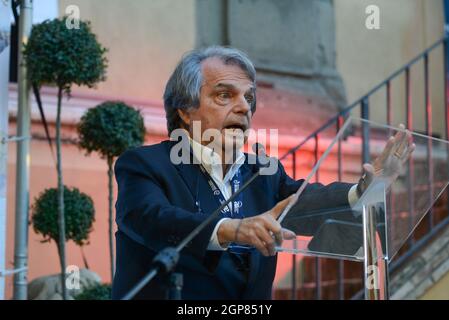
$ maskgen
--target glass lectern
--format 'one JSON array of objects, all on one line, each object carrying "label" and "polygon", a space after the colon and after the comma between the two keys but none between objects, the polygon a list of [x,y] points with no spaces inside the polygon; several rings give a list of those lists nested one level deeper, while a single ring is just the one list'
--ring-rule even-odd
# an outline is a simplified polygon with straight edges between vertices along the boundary
[{"label": "glass lectern", "polygon": [[449,177],[449,142],[439,139],[412,132],[412,138],[416,148],[409,159],[397,165],[397,159],[386,159],[388,165],[386,170],[378,172],[361,196],[347,199],[349,185],[335,185],[335,192],[320,195],[320,187],[311,185],[317,172],[336,171],[336,154],[341,155],[342,161],[346,164],[342,173],[342,181],[355,184],[361,179],[361,162],[372,162],[383,152],[389,138],[402,129],[357,118],[349,117],[336,135],[322,142],[326,145],[319,159],[289,204],[279,218],[282,226],[295,232],[298,237],[294,240],[285,240],[277,251],[290,253],[358,261],[364,264],[365,284],[365,299],[388,299],[388,265],[448,185]]}]

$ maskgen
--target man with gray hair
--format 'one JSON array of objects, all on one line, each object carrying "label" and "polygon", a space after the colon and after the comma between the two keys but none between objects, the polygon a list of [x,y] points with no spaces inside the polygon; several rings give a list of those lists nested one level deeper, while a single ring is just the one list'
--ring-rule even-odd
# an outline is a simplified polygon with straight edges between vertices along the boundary
[{"label": "man with gray hair", "polygon": [[[175,246],[235,192],[260,168],[260,163],[252,161],[250,156],[240,150],[247,139],[247,132],[256,109],[256,71],[248,56],[236,49],[215,46],[187,53],[180,61],[167,83],[164,98],[168,133],[172,139],[154,145],[141,147],[126,152],[116,161],[115,170],[118,187],[118,194],[116,206],[118,231],[116,235],[117,247],[117,264],[113,287],[113,299],[122,298],[149,270],[154,256],[165,247]],[[275,239],[295,239],[295,233],[282,228],[277,218],[304,180],[295,181],[287,175],[282,165],[275,159],[277,167],[273,174],[260,176],[214,220],[192,240],[182,252],[176,271],[183,274],[184,282],[182,297],[186,299],[270,299],[276,264]],[[339,206],[348,206],[366,186],[335,182],[326,186],[314,182],[306,187],[305,193],[318,195],[307,198],[310,203],[326,202]],[[165,299],[167,276],[161,276],[143,288],[135,298],[140,299]],[[313,234],[317,226],[301,226],[301,232]]]}]

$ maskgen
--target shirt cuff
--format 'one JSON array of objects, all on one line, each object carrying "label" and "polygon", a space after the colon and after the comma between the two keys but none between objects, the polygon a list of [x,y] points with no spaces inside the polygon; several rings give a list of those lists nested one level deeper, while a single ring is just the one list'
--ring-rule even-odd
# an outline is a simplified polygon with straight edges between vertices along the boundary
[{"label": "shirt cuff", "polygon": [[207,250],[218,251],[223,251],[227,250],[228,246],[228,244],[221,246],[218,239],[218,230],[221,224],[222,223],[226,220],[228,220],[231,218],[224,218],[220,220],[219,220],[214,229],[208,245]]},{"label": "shirt cuff", "polygon": [[358,195],[357,194],[357,183],[350,188],[350,189],[348,193],[348,201],[351,207],[352,207],[356,204],[359,199]]}]

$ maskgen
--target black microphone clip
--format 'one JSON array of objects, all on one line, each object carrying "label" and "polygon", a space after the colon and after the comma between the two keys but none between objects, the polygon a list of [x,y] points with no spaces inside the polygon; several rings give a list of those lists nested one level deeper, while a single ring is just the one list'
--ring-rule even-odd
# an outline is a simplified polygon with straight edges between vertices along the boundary
[{"label": "black microphone clip", "polygon": [[255,154],[256,164],[257,170],[260,170],[260,175],[268,174],[269,169],[272,165],[272,161],[276,161],[275,160],[274,158],[270,158],[266,153],[265,147],[261,143],[257,142],[252,145],[252,149]]}]

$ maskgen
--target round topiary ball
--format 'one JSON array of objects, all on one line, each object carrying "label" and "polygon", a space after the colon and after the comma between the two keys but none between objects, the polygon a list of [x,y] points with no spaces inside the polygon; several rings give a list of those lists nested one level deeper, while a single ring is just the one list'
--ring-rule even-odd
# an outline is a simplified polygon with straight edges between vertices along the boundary
[{"label": "round topiary ball", "polygon": [[24,51],[24,56],[29,76],[31,83],[39,85],[55,85],[63,89],[68,93],[72,84],[85,85],[92,88],[96,83],[105,79],[105,73],[107,65],[107,60],[105,56],[106,49],[101,46],[92,32],[89,22],[79,21],[79,28],[68,28],[66,24],[67,17],[59,19],[47,20],[39,24],[34,25]]},{"label": "round topiary ball", "polygon": [[87,155],[94,151],[99,152],[100,156],[105,159],[111,159],[118,156],[128,149],[142,145],[145,137],[145,131],[144,120],[139,111],[119,101],[108,101],[88,110],[82,117],[77,127],[80,141],[79,146],[87,151]]},{"label": "round topiary ball", "polygon": [[[64,195],[66,240],[72,240],[77,244],[81,246],[88,243],[89,234],[92,230],[92,225],[95,220],[95,211],[92,199],[87,195],[81,192],[76,188],[69,189],[64,185]],[[48,242],[53,239],[57,244],[59,237],[58,229],[57,188],[51,188],[43,191],[35,200],[32,210],[32,217],[31,222],[36,233],[42,234],[44,238],[43,242]]]}]

